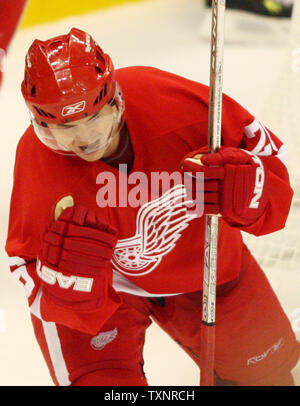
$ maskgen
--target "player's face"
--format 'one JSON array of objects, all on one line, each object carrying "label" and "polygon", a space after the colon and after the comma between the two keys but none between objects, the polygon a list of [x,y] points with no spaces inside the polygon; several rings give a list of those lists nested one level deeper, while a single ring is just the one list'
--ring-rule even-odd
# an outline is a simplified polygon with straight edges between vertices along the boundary
[{"label": "player's face", "polygon": [[32,124],[37,135],[44,144],[59,153],[74,154],[87,161],[95,161],[108,156],[115,151],[119,142],[119,134],[118,130],[121,111],[114,105],[107,104],[95,114],[86,117],[80,120],[62,124],[53,124],[49,123],[45,126],[38,124],[33,116],[32,119]]},{"label": "player's face", "polygon": [[94,114],[83,119],[64,124],[48,124],[48,127],[56,141],[58,145],[62,146],[65,150],[71,151],[86,161],[93,161],[98,160],[107,155],[107,150],[111,149],[112,143],[115,144],[118,138],[116,128],[116,123],[115,119],[117,114],[117,110],[115,106],[111,106],[107,104],[101,110]]}]

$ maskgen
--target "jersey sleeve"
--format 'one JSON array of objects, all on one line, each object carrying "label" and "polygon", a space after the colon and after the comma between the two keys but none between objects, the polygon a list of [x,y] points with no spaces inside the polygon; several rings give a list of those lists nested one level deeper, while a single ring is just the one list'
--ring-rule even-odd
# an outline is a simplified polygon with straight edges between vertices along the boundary
[{"label": "jersey sleeve", "polygon": [[98,333],[103,325],[114,313],[121,304],[120,296],[116,293],[112,287],[108,287],[109,292],[107,293],[108,300],[99,308],[87,311],[74,311],[73,309],[61,306],[50,299],[43,291],[36,271],[37,261],[34,259],[18,257],[19,256],[9,256],[9,262],[10,268],[13,276],[17,278],[24,286],[25,292],[27,298],[31,313],[41,320],[48,322],[53,322],[64,325],[72,329],[78,330],[87,334],[94,335]]},{"label": "jersey sleeve", "polygon": [[38,277],[36,273],[36,263],[35,259],[16,256],[12,256],[8,255],[8,260],[10,268],[12,274],[17,280],[23,284],[30,309],[32,307],[38,294],[39,288],[40,286]]},{"label": "jersey sleeve", "polygon": [[42,173],[37,158],[34,162],[34,167],[32,167],[32,156],[38,157],[39,155],[34,149],[30,141],[30,134],[28,130],[18,144],[14,172],[14,181],[11,199],[7,240],[5,248],[8,256],[11,272],[24,286],[31,313],[43,321],[53,322],[90,334],[96,334],[102,326],[112,315],[120,305],[120,298],[111,286],[107,294],[108,300],[99,308],[88,311],[77,311],[58,305],[44,294],[37,271],[37,259],[41,242],[41,236],[51,220],[51,205],[44,198],[48,196],[47,189],[41,188],[41,183],[35,173]]},{"label": "jersey sleeve", "polygon": [[265,212],[256,222],[246,227],[240,227],[241,230],[259,236],[274,232],[284,228],[288,215],[292,201],[293,193],[290,183],[287,164],[288,158],[288,153],[287,148],[281,140],[277,136],[246,110],[226,95],[224,98],[224,121],[223,142],[224,146],[235,146],[246,150],[260,157],[269,174],[270,184],[270,200]]}]

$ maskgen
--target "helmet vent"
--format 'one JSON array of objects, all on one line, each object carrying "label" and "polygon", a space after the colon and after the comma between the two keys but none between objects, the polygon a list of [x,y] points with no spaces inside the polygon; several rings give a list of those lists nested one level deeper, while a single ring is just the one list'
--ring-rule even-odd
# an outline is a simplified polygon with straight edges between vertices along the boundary
[{"label": "helmet vent", "polygon": [[43,111],[45,110],[40,109],[35,106],[34,107],[35,109],[40,116],[50,118],[54,118],[56,117],[52,114],[48,112]]},{"label": "helmet vent", "polygon": [[32,97],[36,97],[37,95],[36,88],[35,84],[33,87],[32,85],[31,91],[31,95]]},{"label": "helmet vent", "polygon": [[97,73],[97,74],[102,75],[103,73],[102,69],[100,67],[96,66],[95,65],[95,69]]},{"label": "helmet vent", "polygon": [[99,103],[102,99],[106,97],[107,93],[107,84],[105,84],[103,88],[100,92],[96,99],[95,98],[94,105],[95,105]]}]

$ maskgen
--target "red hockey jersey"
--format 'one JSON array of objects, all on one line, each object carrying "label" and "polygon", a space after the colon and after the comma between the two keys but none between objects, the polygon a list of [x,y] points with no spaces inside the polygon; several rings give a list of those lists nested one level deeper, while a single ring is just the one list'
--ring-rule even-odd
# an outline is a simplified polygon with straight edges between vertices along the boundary
[{"label": "red hockey jersey", "polygon": [[[41,233],[53,218],[54,207],[63,196],[72,195],[76,203],[87,206],[119,230],[119,238],[112,261],[113,271],[113,286],[116,290],[143,296],[161,296],[201,290],[203,276],[204,218],[190,216],[185,212],[182,216],[178,215],[176,199],[184,199],[184,188],[180,184],[136,207],[125,207],[126,196],[135,186],[133,180],[136,174],[146,174],[151,188],[151,173],[172,173],[179,170],[179,163],[186,154],[207,144],[209,88],[204,85],[158,69],[143,67],[132,67],[116,70],[116,77],[124,95],[126,110],[125,116],[134,152],[134,164],[129,174],[125,174],[102,161],[87,162],[76,156],[64,156],[55,153],[42,144],[30,126],[21,139],[17,148],[9,226],[6,249],[10,259],[11,269],[24,284],[32,311],[39,316],[39,303],[41,292],[35,268]],[[283,228],[289,211],[292,195],[286,164],[286,148],[277,137],[230,97],[223,95],[223,110],[222,145],[245,148],[261,157],[270,172],[271,194],[270,204],[262,217],[255,223],[241,230],[257,235],[263,235]],[[220,218],[218,260],[218,286],[239,277],[243,243],[240,229],[231,227]],[[105,173],[114,175],[117,193],[115,207],[101,207],[101,183]],[[158,203],[168,202],[164,211]]]}]

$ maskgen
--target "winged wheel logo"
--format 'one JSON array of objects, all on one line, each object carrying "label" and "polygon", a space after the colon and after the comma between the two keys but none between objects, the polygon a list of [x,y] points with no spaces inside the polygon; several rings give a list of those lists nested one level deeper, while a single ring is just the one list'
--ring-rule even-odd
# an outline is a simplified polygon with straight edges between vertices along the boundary
[{"label": "winged wheel logo", "polygon": [[138,212],[136,220],[136,234],[132,237],[119,240],[115,248],[112,262],[115,270],[127,275],[135,276],[139,276],[147,274],[153,271],[159,264],[164,256],[170,252],[175,247],[176,243],[181,236],[181,233],[197,215],[188,213],[188,208],[194,203],[190,200],[185,200],[187,195],[185,187],[181,184],[174,187],[168,191],[159,198],[151,201],[142,206]]}]

